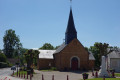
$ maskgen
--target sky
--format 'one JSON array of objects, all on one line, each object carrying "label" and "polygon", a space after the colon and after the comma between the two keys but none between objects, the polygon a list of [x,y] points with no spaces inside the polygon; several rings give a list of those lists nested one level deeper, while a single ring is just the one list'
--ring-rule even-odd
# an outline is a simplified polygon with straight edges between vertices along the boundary
[{"label": "sky", "polygon": [[83,45],[84,46],[88,47],[93,46],[95,42],[99,42],[106,43],[110,44],[110,46],[116,46],[120,47],[120,0],[72,0],[72,4],[71,5],[69,0],[0,0],[0,49],[3,49],[3,36],[5,35],[5,31],[9,29],[13,29],[20,38],[20,42],[22,43],[24,48],[29,48],[27,49],[34,48],[39,48],[45,43],[50,43],[54,46],[62,45],[61,44],[65,41],[63,40],[65,37],[65,33],[67,26],[70,9],[70,5],[72,6],[72,10],[74,19],[75,26],[77,31],[78,39]]}]

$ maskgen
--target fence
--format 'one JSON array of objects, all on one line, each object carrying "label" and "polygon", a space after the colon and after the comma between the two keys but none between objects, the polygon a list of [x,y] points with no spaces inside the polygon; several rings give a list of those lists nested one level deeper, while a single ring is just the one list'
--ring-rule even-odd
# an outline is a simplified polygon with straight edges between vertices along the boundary
[{"label": "fence", "polygon": [[[23,79],[27,80],[25,79],[29,80],[32,80],[33,75],[32,74],[28,75],[29,74],[22,73],[18,72],[20,73],[17,73],[16,77]],[[97,79],[98,75],[98,72],[96,71],[94,72],[92,72],[92,76],[97,78],[93,80],[108,80],[107,78],[103,77],[105,78]],[[0,80],[13,80],[7,77],[1,78],[0,76]],[[41,79],[38,80],[45,80],[44,77],[44,75],[42,73]],[[55,75],[52,75],[50,79],[51,80],[56,80],[54,79]],[[69,80],[69,75],[66,75],[66,80]],[[112,77],[115,77],[115,75],[116,74],[112,73]],[[87,80],[83,75],[83,79],[81,80]],[[14,74],[14,70],[12,76],[16,76]],[[118,79],[114,78],[114,80],[120,80],[120,79]],[[113,80],[113,79],[109,79],[109,80]],[[92,79],[91,78],[91,80],[92,80]]]}]

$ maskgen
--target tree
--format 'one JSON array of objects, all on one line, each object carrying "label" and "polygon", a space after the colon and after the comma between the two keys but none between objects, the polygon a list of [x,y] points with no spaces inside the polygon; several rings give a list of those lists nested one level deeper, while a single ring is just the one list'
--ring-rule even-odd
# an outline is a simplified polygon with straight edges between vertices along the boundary
[{"label": "tree", "polygon": [[6,56],[2,53],[0,53],[0,62],[7,62],[7,60]]},{"label": "tree", "polygon": [[89,51],[91,51],[92,52],[94,57],[95,57],[95,65],[96,67],[100,67],[100,63],[101,64],[99,60],[99,52],[98,48],[97,48],[94,46],[90,46]]},{"label": "tree", "polygon": [[13,56],[14,51],[15,53],[15,49],[19,49],[20,45],[21,44],[18,36],[16,35],[14,30],[10,29],[8,31],[7,29],[3,38],[4,46],[4,51],[5,55],[9,58],[12,58]]},{"label": "tree", "polygon": [[39,49],[52,50],[54,50],[54,47],[49,43],[44,43],[46,44],[42,44],[44,45],[40,48]]},{"label": "tree", "polygon": [[0,53],[2,53],[2,50],[0,48]]},{"label": "tree", "polygon": [[84,47],[86,51],[88,51],[88,47]]},{"label": "tree", "polygon": [[20,52],[19,56],[18,56],[20,60],[20,64],[23,65],[24,65],[25,61],[26,63],[24,54],[28,49],[21,47],[19,51],[20,51]]},{"label": "tree", "polygon": [[[89,50],[92,52],[95,58],[95,65],[98,67],[100,67],[101,63],[101,57],[104,56],[108,56],[106,55],[113,51],[112,47],[108,46],[110,45],[106,43],[99,43],[97,42],[93,45],[95,46],[90,46]],[[109,51],[107,50],[110,49]]]},{"label": "tree", "polygon": [[37,50],[29,49],[31,50],[27,50],[25,54],[24,53],[27,64],[27,70],[31,70],[33,67],[33,63],[36,64],[39,53],[39,51]]},{"label": "tree", "polygon": [[55,49],[57,49],[61,46],[56,46]]},{"label": "tree", "polygon": [[18,57],[22,54],[22,50],[23,48],[21,43],[18,43],[18,45],[17,43],[13,53],[13,57]]}]

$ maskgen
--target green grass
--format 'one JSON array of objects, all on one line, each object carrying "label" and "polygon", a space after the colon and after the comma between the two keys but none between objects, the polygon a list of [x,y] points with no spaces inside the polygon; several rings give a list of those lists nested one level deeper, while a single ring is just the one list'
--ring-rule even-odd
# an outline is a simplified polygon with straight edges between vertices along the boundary
[{"label": "green grass", "polygon": [[54,71],[58,70],[54,67],[49,68],[51,69],[39,70],[42,71]]},{"label": "green grass", "polygon": [[[105,80],[120,80],[120,78],[105,78]],[[103,80],[103,78],[95,78],[93,79],[85,79],[88,80]],[[82,78],[81,80],[83,80]]]},{"label": "green grass", "polygon": [[116,78],[117,77],[120,77],[120,73],[115,73]]},{"label": "green grass", "polygon": [[[24,74],[27,75],[27,71],[20,71],[20,74]],[[14,75],[17,75],[17,72],[15,72]],[[19,76],[19,72],[18,70],[18,74]]]},{"label": "green grass", "polygon": [[[27,71],[20,71],[20,74],[24,74],[27,75]],[[14,75],[17,75],[17,72],[15,72]],[[36,74],[34,71],[33,74]],[[19,76],[19,72],[18,70],[18,74]]]}]

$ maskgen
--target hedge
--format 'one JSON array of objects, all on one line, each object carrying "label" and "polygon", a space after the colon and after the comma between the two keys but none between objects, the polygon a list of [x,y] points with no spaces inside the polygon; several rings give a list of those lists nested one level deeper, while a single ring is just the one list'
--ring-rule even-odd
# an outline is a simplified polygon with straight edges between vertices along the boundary
[{"label": "hedge", "polygon": [[0,68],[3,68],[8,67],[8,64],[4,62],[0,62]]}]

